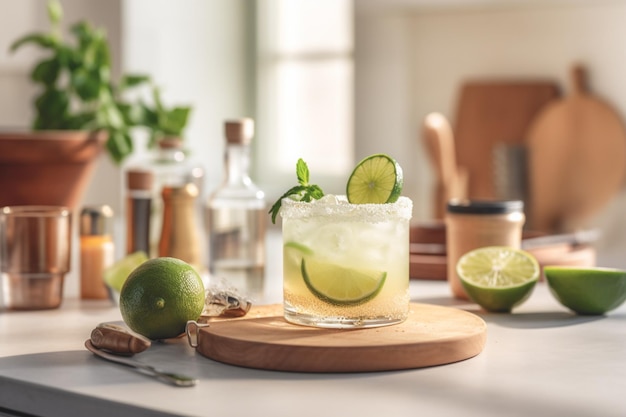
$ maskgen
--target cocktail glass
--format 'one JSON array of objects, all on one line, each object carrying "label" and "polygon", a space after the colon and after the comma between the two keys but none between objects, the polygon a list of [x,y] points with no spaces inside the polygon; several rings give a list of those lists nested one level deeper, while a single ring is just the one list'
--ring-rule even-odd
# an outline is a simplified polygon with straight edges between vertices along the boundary
[{"label": "cocktail glass", "polygon": [[328,195],[319,200],[311,202],[301,202],[288,199],[283,200],[281,209],[283,241],[284,314],[286,320],[292,323],[327,328],[354,328],[383,326],[402,322],[407,318],[409,307],[409,223],[412,213],[412,201],[406,197],[400,197],[395,203],[381,204],[350,204],[344,196]]}]

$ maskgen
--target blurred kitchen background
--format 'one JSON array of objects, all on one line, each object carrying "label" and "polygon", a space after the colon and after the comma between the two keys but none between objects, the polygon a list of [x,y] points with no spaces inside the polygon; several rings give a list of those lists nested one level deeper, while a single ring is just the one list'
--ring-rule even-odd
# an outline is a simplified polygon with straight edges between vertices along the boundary
[{"label": "blurred kitchen background", "polygon": [[[428,112],[442,112],[454,126],[461,87],[466,80],[546,80],[556,83],[564,96],[570,92],[570,67],[579,62],[588,69],[591,91],[611,104],[621,116],[626,114],[626,1],[578,0],[244,0],[62,0],[65,26],[84,17],[107,30],[116,71],[149,73],[162,88],[163,98],[169,105],[188,104],[194,108],[185,137],[186,147],[206,166],[205,196],[221,182],[223,165],[223,121],[228,118],[253,117],[257,124],[254,146],[253,177],[271,202],[295,182],[295,161],[302,156],[309,164],[313,181],[330,193],[343,193],[351,169],[365,155],[382,152],[394,156],[405,170],[404,194],[414,199],[414,221],[427,221],[432,218],[434,172],[422,142],[422,123]],[[28,47],[10,55],[8,45],[23,34],[49,27],[44,0],[0,0],[0,128],[27,127],[31,124],[34,88],[27,75],[39,51]],[[622,189],[588,221],[601,229],[597,265],[626,268],[626,220],[623,215],[626,200]],[[103,154],[85,199],[85,204],[109,204],[120,214],[123,191],[122,171]],[[143,153],[145,139],[138,134],[136,148]]]}]

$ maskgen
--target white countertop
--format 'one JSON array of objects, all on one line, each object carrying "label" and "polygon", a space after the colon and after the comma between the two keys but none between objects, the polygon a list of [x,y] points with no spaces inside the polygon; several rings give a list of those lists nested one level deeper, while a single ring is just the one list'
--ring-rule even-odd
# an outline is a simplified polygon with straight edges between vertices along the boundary
[{"label": "white countertop", "polygon": [[137,360],[198,377],[199,383],[193,388],[172,387],[139,374],[128,368],[100,360],[82,346],[97,323],[122,319],[118,310],[108,302],[65,300],[60,309],[41,312],[0,312],[0,416],[11,410],[40,416],[141,416],[164,415],[197,416],[325,416],[329,415],[446,416],[622,416],[626,415],[626,397],[623,392],[626,380],[626,305],[604,316],[577,316],[570,313],[553,299],[544,283],[539,283],[529,300],[512,314],[488,314],[480,311],[475,305],[452,300],[445,282],[416,281],[411,283],[412,301],[457,307],[476,313],[487,322],[487,343],[482,353],[468,360],[448,365],[405,371],[341,374],[303,374],[246,369],[216,362],[199,355],[181,339],[173,343],[156,343],[148,350],[136,356]]}]

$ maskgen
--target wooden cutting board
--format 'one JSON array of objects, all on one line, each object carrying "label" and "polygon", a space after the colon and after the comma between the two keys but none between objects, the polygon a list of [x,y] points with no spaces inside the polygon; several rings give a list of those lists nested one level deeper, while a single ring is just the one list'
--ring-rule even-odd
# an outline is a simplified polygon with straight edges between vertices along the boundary
[{"label": "wooden cutting board", "polygon": [[197,351],[204,356],[225,363],[246,367],[270,370],[305,372],[360,372],[408,369],[447,364],[470,358],[482,352],[486,339],[486,324],[481,318],[471,313],[449,307],[412,303],[408,319],[402,324],[375,328],[347,330],[324,329],[294,325],[286,322],[282,315],[282,306],[276,305],[254,307],[244,318],[210,322],[210,327],[199,328]]},{"label": "wooden cutting board", "polygon": [[586,220],[600,209],[617,193],[623,182],[626,168],[626,135],[622,119],[607,103],[591,95],[587,85],[587,76],[583,67],[575,67],[572,71],[573,92],[567,97],[550,104],[538,116],[531,126],[527,141],[529,149],[529,166],[530,204],[527,222],[533,229],[545,231],[567,231],[583,226]]},{"label": "wooden cutting board", "polygon": [[[533,255],[542,267],[548,265],[580,266],[590,267],[596,265],[596,251],[592,244],[597,239],[595,230],[579,231],[575,234],[561,235],[549,235],[540,232],[525,230],[523,234],[522,247]],[[437,280],[447,280],[446,230],[444,222],[430,222],[411,225],[410,234],[410,279]]]},{"label": "wooden cutting board", "polygon": [[531,122],[545,105],[560,96],[558,85],[552,81],[540,80],[518,81],[512,80],[486,81],[469,81],[463,84],[458,101],[454,133],[458,165],[463,167],[469,172],[468,197],[475,199],[497,197],[494,179],[494,150],[498,144],[518,145],[523,144],[527,136],[527,130]]}]

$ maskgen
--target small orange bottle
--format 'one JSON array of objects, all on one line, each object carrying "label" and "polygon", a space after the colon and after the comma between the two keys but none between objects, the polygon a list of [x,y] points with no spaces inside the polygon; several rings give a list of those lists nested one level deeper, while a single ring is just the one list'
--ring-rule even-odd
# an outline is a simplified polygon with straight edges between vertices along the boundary
[{"label": "small orange bottle", "polygon": [[103,278],[103,271],[114,263],[114,245],[111,230],[111,224],[113,212],[109,206],[86,207],[81,211],[80,220],[80,289],[81,299],[109,299],[109,293]]}]

